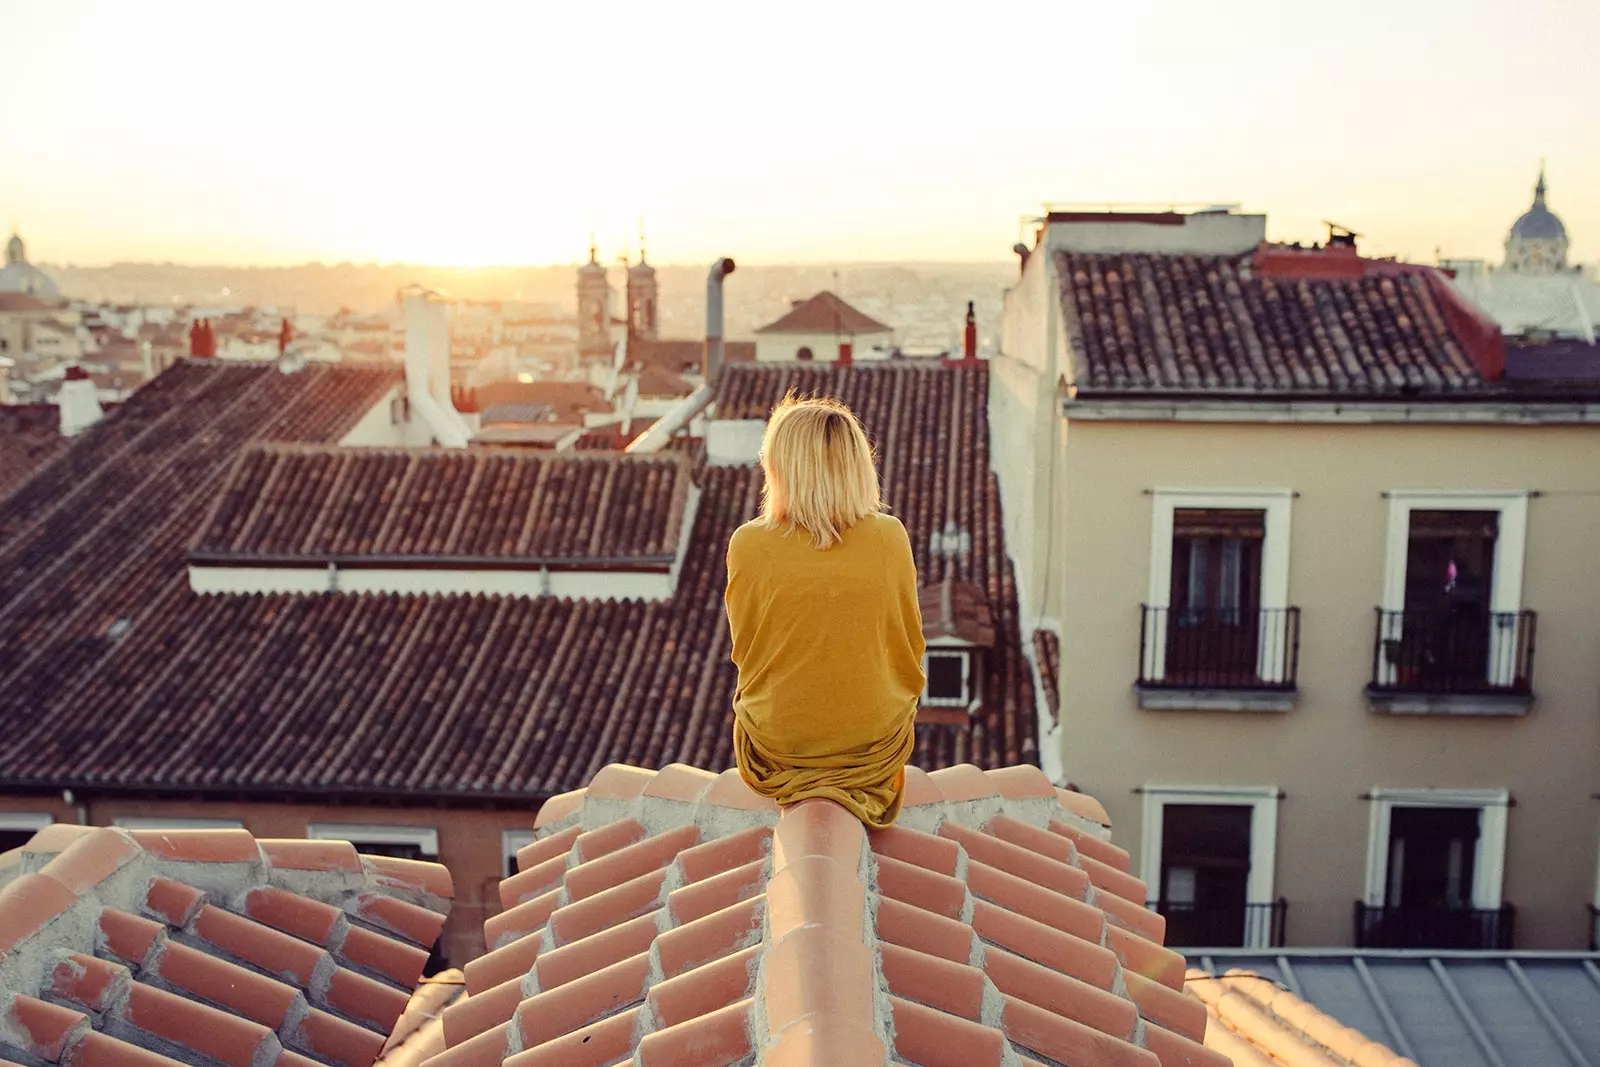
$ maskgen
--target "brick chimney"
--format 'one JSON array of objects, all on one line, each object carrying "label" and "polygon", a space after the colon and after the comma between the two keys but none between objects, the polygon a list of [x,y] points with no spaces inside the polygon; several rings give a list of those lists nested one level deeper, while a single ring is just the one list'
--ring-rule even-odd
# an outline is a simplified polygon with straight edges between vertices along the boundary
[{"label": "brick chimney", "polygon": [[75,436],[90,428],[100,420],[103,414],[98,398],[95,384],[86,370],[79,366],[75,365],[68,368],[58,394],[58,402],[61,435],[69,437]]}]

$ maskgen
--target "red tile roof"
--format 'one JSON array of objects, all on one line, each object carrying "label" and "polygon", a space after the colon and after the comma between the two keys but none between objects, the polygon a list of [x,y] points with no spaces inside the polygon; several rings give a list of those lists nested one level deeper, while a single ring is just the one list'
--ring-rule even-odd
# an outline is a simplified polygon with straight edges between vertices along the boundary
[{"label": "red tile roof", "polygon": [[1253,268],[1253,254],[1240,257],[1134,254],[1089,254],[1054,252],[1068,328],[1076,334],[1076,384],[1080,394],[1153,392],[1328,393],[1343,395],[1437,394],[1481,389],[1486,383],[1450,323],[1455,311],[1430,281],[1428,269],[1383,265],[1346,277],[1294,277]]},{"label": "red tile roof", "polygon": [[54,404],[0,405],[0,500],[5,497],[51,459],[66,449],[71,441],[60,434],[60,411]]},{"label": "red tile roof", "polygon": [[1036,662],[1045,706],[1053,722],[1059,722],[1060,710],[1058,684],[1060,665],[1059,636],[1053,630],[1039,629],[1033,635]]},{"label": "red tile roof", "polygon": [[13,312],[37,312],[53,310],[58,305],[47,302],[29,294],[12,292],[0,292],[0,313]]},{"label": "red tile roof", "polygon": [[371,1065],[401,1015],[443,924],[453,891],[449,873],[435,864],[361,856],[345,841],[256,841],[244,830],[132,832],[110,828],[55,826],[0,861],[0,1059],[84,1067],[106,1064],[152,1067],[180,1062],[307,1067],[312,1064]]},{"label": "red tile roof", "polygon": [[950,574],[941,582],[924,585],[919,593],[919,607],[922,618],[924,637],[930,640],[952,638],[980,647],[992,647],[996,638],[987,597],[982,590],[968,582],[959,582]]},{"label": "red tile roof", "polygon": [[1164,919],[1143,907],[1145,886],[1127,873],[1128,854],[1110,843],[1105,811],[1091,798],[1055,789],[1037,767],[1012,767],[987,773],[965,764],[929,774],[908,769],[906,806],[896,827],[870,833],[832,801],[810,799],[782,812],[752,793],[732,770],[718,775],[675,764],[657,773],[623,765],[604,768],[586,789],[548,801],[536,822],[536,840],[518,856],[519,873],[499,886],[505,911],[485,924],[490,953],[465,968],[470,997],[445,1011],[446,1052],[431,1067],[495,1064],[593,1067],[627,1061],[643,1067],[913,1063],[928,1067],[1070,1064],[1076,1067],[1227,1067],[1227,1059],[1203,1048],[1207,1014],[1199,1002],[1183,995],[1184,957],[1163,947]]},{"label": "red tile roof", "polygon": [[[760,475],[755,468],[705,468],[696,474],[700,498],[673,599],[657,602],[423,595],[196,595],[189,586],[187,558],[241,453],[260,442],[336,442],[396,381],[391,372],[316,365],[286,376],[273,366],[184,361],[143,388],[25,485],[0,512],[0,788],[136,788],[199,794],[524,800],[573,788],[608,763],[730,765],[733,683],[723,605],[726,540],[759,507]],[[889,365],[812,371],[777,365],[727,368],[718,408],[762,415],[792,385],[836,392],[859,411],[881,450],[885,497],[909,530],[925,582],[938,582],[947,568],[985,592],[995,622],[996,646],[984,656],[983,704],[967,728],[921,727],[914,762],[929,769],[966,761],[989,767],[1037,760],[1037,710],[1017,619],[1015,582],[1003,539],[998,490],[988,457],[987,367]],[[947,561],[932,555],[930,536],[951,522],[970,534],[970,552]],[[670,504],[655,497],[628,502],[642,517]]]},{"label": "red tile roof", "polygon": [[806,300],[798,303],[787,313],[775,321],[757,330],[758,334],[781,333],[838,333],[856,335],[889,332],[891,328],[862,313],[831,292],[823,291]]},{"label": "red tile roof", "polygon": [[600,389],[584,381],[547,380],[530,382],[505,380],[470,389],[467,403],[471,410],[481,411],[506,405],[549,407],[554,422],[580,425],[586,413],[611,411],[612,407]]},{"label": "red tile roof", "polygon": [[[630,339],[627,346],[627,357],[630,364],[645,368],[655,368],[677,374],[700,373],[703,365],[704,339]],[[724,341],[724,359],[726,363],[749,363],[755,361],[755,342]]]},{"label": "red tile roof", "polygon": [[221,488],[214,513],[193,551],[209,559],[238,560],[287,557],[318,562],[378,557],[534,564],[542,562],[658,560],[676,553],[690,493],[689,463],[680,456],[554,456],[515,452],[385,450],[266,444],[246,451]]},{"label": "red tile roof", "polygon": [[1232,969],[1221,978],[1197,970],[1188,972],[1186,990],[1206,1005],[1209,1021],[1205,1038],[1206,1047],[1232,1059],[1233,1067],[1343,1067],[1353,1063],[1365,1067],[1417,1067],[1416,1063],[1352,1028],[1348,1028],[1289,991],[1257,975]]}]

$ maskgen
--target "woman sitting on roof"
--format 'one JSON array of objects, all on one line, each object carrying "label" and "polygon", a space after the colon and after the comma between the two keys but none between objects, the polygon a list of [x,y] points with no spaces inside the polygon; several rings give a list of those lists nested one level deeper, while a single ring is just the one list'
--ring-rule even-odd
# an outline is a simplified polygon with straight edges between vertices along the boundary
[{"label": "woman sitting on roof", "polygon": [[736,529],[728,547],[726,604],[739,680],[735,694],[734,750],[741,775],[753,790],[786,806],[813,796],[837,801],[870,827],[887,827],[899,814],[904,790],[904,768],[913,753],[915,715],[924,685],[923,640],[915,565],[908,535],[900,521],[884,513],[871,445],[854,413],[836,400],[796,399],[792,393],[772,412],[760,452],[765,481],[761,516]]}]

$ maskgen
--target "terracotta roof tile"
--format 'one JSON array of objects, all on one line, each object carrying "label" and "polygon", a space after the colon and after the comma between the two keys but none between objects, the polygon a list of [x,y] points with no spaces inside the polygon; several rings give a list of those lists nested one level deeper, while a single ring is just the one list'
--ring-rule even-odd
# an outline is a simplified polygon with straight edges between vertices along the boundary
[{"label": "terracotta roof tile", "polygon": [[804,301],[798,303],[788,312],[775,321],[756,330],[758,334],[781,333],[821,333],[866,334],[889,332],[891,328],[862,313],[831,292],[825,290]]},{"label": "terracotta roof tile", "polygon": [[[371,1065],[398,1021],[445,916],[452,890],[443,869],[404,882],[369,869],[306,864],[310,850],[257,842],[243,831],[171,831],[136,833],[110,828],[53,828],[37,835],[0,868],[0,1002],[0,1058],[67,1064],[172,1064],[173,1059],[230,1065]],[[364,941],[381,942],[402,953],[407,966],[378,974],[354,947]],[[307,925],[314,942],[271,927],[269,918],[288,916],[299,907],[334,919]],[[251,913],[250,900],[265,892],[283,903],[265,919]],[[404,914],[404,922],[368,924],[376,899],[388,902],[379,915]]]},{"label": "terracotta roof tile", "polygon": [[1288,990],[1250,972],[1231,970],[1220,977],[1196,970],[1188,972],[1186,990],[1203,1005],[1210,1023],[1205,1032],[1205,1046],[1232,1058],[1236,1067],[1341,1067],[1348,1063],[1362,1067],[1418,1067],[1415,1063],[1378,1042],[1328,1016]]},{"label": "terracotta roof tile", "polygon": [[[759,507],[760,473],[752,467],[707,467],[686,455],[620,460],[299,448],[334,443],[397,383],[391,372],[314,365],[288,376],[273,368],[184,360],[151,382],[17,490],[0,516],[0,780],[8,787],[134,786],[197,793],[536,798],[581,786],[608,763],[731,765],[732,667],[722,600],[726,540]],[[996,634],[981,676],[982,707],[962,727],[919,726],[915,763],[929,769],[966,761],[989,768],[1037,760],[1038,717],[989,451],[987,368],[916,365],[830,368],[729,366],[717,391],[717,417],[764,417],[789,387],[838,395],[860,412],[880,451],[886,500],[908,528],[924,583],[953,579],[982,592]],[[423,595],[197,596],[188,585],[191,544],[427,552],[442,546],[521,551],[663,544],[688,462],[699,501],[673,599],[657,602]],[[946,559],[933,548],[947,525],[968,536],[966,552]]]},{"label": "terracotta roof tile", "polygon": [[1060,706],[1058,684],[1060,665],[1059,637],[1053,630],[1038,629],[1033,634],[1036,665],[1044,702],[1052,722],[1060,723]]},{"label": "terracotta roof tile", "polygon": [[0,405],[0,499],[4,498],[53,458],[64,451],[71,442],[60,434],[60,412],[54,404]]},{"label": "terracotta roof tile", "polygon": [[[538,828],[512,886],[537,869],[548,899],[536,921],[488,925],[492,953],[466,968],[469,997],[444,1011],[446,1050],[429,1067],[491,1064],[785,1065],[915,1063],[924,1067],[1060,1063],[1083,1067],[1225,1067],[1227,1060],[1199,1044],[1207,1032],[1204,1007],[1183,995],[1183,959],[1159,944],[1163,923],[1095,885],[1076,844],[1056,826],[1105,844],[1106,828],[1069,808],[1037,767],[988,772],[961,765],[935,775],[909,771],[916,800],[891,829],[869,833],[841,807],[824,800],[807,800],[782,812],[733,797],[739,779],[672,765],[659,772],[612,765]],[[726,888],[683,907],[684,897],[721,881]],[[562,923],[575,907],[586,909],[583,923]],[[584,850],[585,841],[613,845],[597,856]]]},{"label": "terracotta roof tile", "polygon": [[1431,282],[1428,269],[1356,260],[1356,272],[1344,277],[1293,277],[1254,268],[1255,254],[1233,257],[1137,254],[1095,254],[1054,252],[1064,312],[1075,336],[1076,384],[1080,394],[1153,392],[1330,393],[1345,395],[1432,394],[1482,389],[1485,382],[1451,325],[1440,288]]},{"label": "terracotta roof tile", "polygon": [[[646,371],[664,372],[676,375],[701,373],[703,367],[704,339],[630,339],[627,348],[628,361]],[[754,341],[724,341],[724,358],[726,363],[752,363],[756,359]]]}]

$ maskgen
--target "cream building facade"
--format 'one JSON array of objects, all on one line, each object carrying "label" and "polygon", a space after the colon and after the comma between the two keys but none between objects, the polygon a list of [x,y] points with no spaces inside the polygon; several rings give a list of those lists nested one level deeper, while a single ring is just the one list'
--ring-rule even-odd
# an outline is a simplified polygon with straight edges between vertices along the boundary
[{"label": "cream building facade", "polygon": [[991,405],[1008,537],[1016,557],[1026,616],[1059,643],[1059,722],[1052,733],[1061,778],[1102,799],[1177,944],[1579,949],[1592,936],[1600,837],[1600,665],[1591,606],[1600,600],[1600,568],[1590,547],[1600,511],[1600,380],[1521,381],[1508,377],[1501,331],[1432,269],[1362,259],[1347,237],[1315,250],[1264,245],[1265,218],[1221,210],[1198,213],[1051,213],[1007,296],[1001,354],[991,363]]}]

